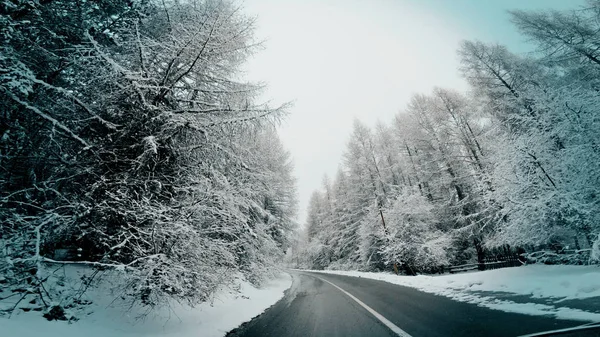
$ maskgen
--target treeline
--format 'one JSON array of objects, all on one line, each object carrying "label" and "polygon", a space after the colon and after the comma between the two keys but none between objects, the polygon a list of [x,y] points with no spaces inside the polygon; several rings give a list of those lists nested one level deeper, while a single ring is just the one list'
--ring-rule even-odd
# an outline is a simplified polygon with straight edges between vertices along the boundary
[{"label": "treeline", "polygon": [[295,185],[289,156],[279,141],[274,126],[285,112],[285,106],[275,108],[256,102],[262,86],[240,80],[239,67],[258,46],[252,36],[254,22],[228,1],[196,0],[185,1],[121,0],[78,1],[62,0],[11,0],[0,3],[0,280],[14,292],[38,297],[38,303],[69,305],[75,298],[53,298],[43,285],[55,267],[74,262],[96,268],[121,270],[130,288],[121,290],[145,304],[154,305],[173,299],[194,304],[207,299],[217,288],[230,283],[241,272],[251,281],[259,284],[286,250],[296,208]]},{"label": "treeline", "polygon": [[332,181],[326,178],[321,189],[314,192],[310,200],[306,224],[306,237],[297,246],[293,262],[311,268],[390,270],[393,263],[409,273],[438,271],[439,267],[479,261],[490,255],[520,252],[546,247],[599,248],[600,218],[600,1],[590,1],[584,9],[566,12],[511,12],[512,20],[524,37],[537,45],[537,52],[527,56],[512,54],[504,46],[466,41],[460,46],[461,73],[471,86],[467,94],[439,88],[427,95],[415,95],[405,109],[389,124],[377,124],[373,130],[356,121],[340,169]]}]

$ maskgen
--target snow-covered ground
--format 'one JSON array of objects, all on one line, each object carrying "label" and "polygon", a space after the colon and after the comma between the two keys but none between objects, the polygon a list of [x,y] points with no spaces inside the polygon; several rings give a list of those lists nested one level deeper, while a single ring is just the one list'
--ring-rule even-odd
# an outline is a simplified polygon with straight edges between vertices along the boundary
[{"label": "snow-covered ground", "polygon": [[415,288],[422,291],[449,297],[453,299],[503,311],[534,315],[550,315],[560,319],[570,319],[586,321],[600,321],[600,308],[593,310],[572,308],[561,304],[578,300],[583,304],[587,300],[596,302],[600,297],[600,266],[528,265],[516,268],[507,268],[488,271],[435,276],[400,276],[389,273],[375,273],[352,271],[314,271],[316,272],[368,278]]},{"label": "snow-covered ground", "polygon": [[141,308],[128,308],[126,303],[121,303],[106,291],[101,288],[88,291],[84,296],[93,303],[76,313],[78,321],[71,323],[60,321],[46,321],[40,312],[16,310],[10,319],[0,314],[0,336],[36,337],[77,337],[81,336],[92,337],[139,337],[143,336],[212,337],[223,336],[229,331],[258,315],[283,297],[285,291],[293,284],[290,275],[283,273],[278,279],[273,280],[259,289],[242,280],[237,281],[238,292],[224,290],[215,295],[211,303],[204,303],[193,308],[179,304],[172,304],[170,308],[154,311],[141,318],[144,313]]}]

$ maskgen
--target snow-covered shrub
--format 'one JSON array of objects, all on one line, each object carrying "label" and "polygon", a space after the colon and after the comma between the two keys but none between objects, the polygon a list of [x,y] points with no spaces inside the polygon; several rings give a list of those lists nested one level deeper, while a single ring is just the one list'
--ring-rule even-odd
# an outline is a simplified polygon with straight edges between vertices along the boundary
[{"label": "snow-covered shrub", "polygon": [[598,264],[600,264],[600,233],[594,242],[593,242],[590,253],[589,258],[589,263]]},{"label": "snow-covered shrub", "polygon": [[450,237],[438,230],[435,226],[437,220],[433,212],[433,207],[427,198],[408,189],[406,192],[400,195],[392,205],[387,213],[388,225],[390,232],[389,240],[382,250],[383,255],[388,263],[400,263],[405,264],[416,271],[429,272],[440,266],[447,265],[448,261],[447,251],[451,242]]},{"label": "snow-covered shrub", "polygon": [[587,248],[583,250],[578,250],[554,251],[546,250],[530,252],[521,255],[526,259],[527,263],[540,263],[552,265],[558,264],[579,265],[584,265],[592,262],[590,252]]}]

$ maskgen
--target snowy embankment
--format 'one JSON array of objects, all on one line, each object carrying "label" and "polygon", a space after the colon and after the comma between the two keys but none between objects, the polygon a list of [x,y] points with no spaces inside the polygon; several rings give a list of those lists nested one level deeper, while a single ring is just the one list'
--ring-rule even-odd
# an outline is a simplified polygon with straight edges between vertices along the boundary
[{"label": "snowy embankment", "polygon": [[499,269],[487,271],[435,276],[420,275],[416,276],[400,276],[389,273],[380,273],[349,271],[312,271],[316,272],[367,278],[415,288],[422,291],[444,296],[460,301],[476,304],[485,307],[510,312],[533,315],[549,315],[561,319],[569,319],[587,321],[600,321],[600,307],[591,304],[584,309],[578,309],[561,304],[569,302],[579,302],[585,307],[586,300],[596,304],[600,298],[600,266],[529,265],[524,267]]},{"label": "snowy embankment", "polygon": [[[193,308],[173,302],[169,307],[146,312],[144,307],[134,306],[124,301],[118,296],[101,287],[94,290],[88,290],[83,297],[91,303],[73,314],[78,320],[70,323],[63,321],[48,321],[42,317],[42,312],[16,310],[11,317],[0,315],[0,335],[5,336],[36,337],[73,337],[77,336],[96,337],[139,337],[143,336],[212,337],[223,336],[229,331],[258,315],[282,298],[285,292],[292,284],[291,276],[282,272],[280,277],[269,282],[259,289],[247,282],[239,279],[233,287],[236,291],[223,289],[209,301]],[[6,303],[0,302],[0,309],[6,309]]]}]

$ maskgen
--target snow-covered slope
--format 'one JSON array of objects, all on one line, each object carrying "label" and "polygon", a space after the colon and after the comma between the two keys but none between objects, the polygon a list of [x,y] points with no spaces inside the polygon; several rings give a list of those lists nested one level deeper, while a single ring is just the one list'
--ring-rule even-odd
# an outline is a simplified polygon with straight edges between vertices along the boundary
[{"label": "snow-covered slope", "polygon": [[[489,308],[512,312],[535,315],[550,315],[563,319],[572,319],[588,321],[600,321],[600,308],[593,310],[587,309],[585,304],[587,300],[596,302],[600,297],[600,266],[532,265],[515,268],[507,268],[488,271],[436,276],[419,275],[414,277],[410,276],[400,276],[389,273],[375,273],[352,271],[314,271],[317,272],[368,278],[410,287],[423,291],[449,297],[456,300],[472,303]],[[578,299],[583,309],[572,307],[571,303]],[[570,300],[569,306],[565,305]]]},{"label": "snow-covered slope", "polygon": [[216,294],[211,301],[192,308],[174,302],[170,307],[148,313],[141,307],[131,306],[106,288],[88,290],[83,297],[93,303],[74,313],[78,320],[71,323],[63,321],[48,321],[42,317],[41,312],[16,310],[10,319],[5,315],[0,315],[0,336],[39,337],[77,337],[81,336],[92,337],[131,337],[144,336],[211,337],[224,336],[227,332],[258,315],[283,297],[284,291],[291,286],[292,280],[288,274],[282,273],[278,279],[273,280],[260,289],[253,287],[250,283],[239,279],[233,287],[239,292],[224,289]]}]

